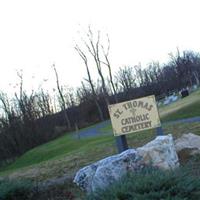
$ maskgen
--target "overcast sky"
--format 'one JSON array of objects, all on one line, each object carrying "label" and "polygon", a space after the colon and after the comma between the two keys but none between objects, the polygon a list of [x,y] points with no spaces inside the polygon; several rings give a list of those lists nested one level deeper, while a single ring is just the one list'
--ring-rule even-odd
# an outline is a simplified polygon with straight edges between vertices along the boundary
[{"label": "overcast sky", "polygon": [[[0,0],[0,90],[7,91],[13,90],[14,85],[18,82],[16,70],[23,69],[24,73],[24,84],[27,89],[36,88],[42,83],[44,87],[54,87],[55,81],[51,65],[55,62],[62,83],[71,86],[78,86],[85,75],[85,70],[84,65],[74,49],[74,45],[80,36],[78,32],[86,30],[88,25],[92,25],[95,30],[100,30],[104,34],[108,33],[111,43],[110,60],[114,70],[117,70],[120,66],[129,65],[134,65],[140,62],[144,65],[153,60],[157,61],[164,62],[169,58],[167,53],[174,52],[178,46],[180,50],[189,49],[200,52],[200,25],[199,27],[200,14],[199,10],[200,6],[199,0],[119,0],[39,0]],[[43,83],[44,78],[49,80]]]}]

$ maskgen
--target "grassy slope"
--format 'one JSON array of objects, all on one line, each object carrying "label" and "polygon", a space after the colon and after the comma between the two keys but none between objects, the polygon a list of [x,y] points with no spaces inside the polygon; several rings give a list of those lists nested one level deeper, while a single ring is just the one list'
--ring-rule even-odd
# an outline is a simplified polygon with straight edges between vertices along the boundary
[{"label": "grassy slope", "polygon": [[191,95],[180,100],[167,106],[161,107],[159,110],[159,111],[161,118],[162,121],[169,121],[179,119],[192,117],[196,116],[200,116],[200,90],[197,90],[197,91],[191,94]]},{"label": "grassy slope", "polygon": [[[1,170],[0,175],[5,175],[10,174],[11,177],[28,177],[32,179],[43,180],[48,178],[62,176],[63,174],[67,174],[72,177],[76,170],[85,165],[112,154],[116,153],[115,142],[113,136],[101,136],[97,137],[78,140],[73,138],[73,133],[71,133],[48,143],[35,148],[29,151],[22,156],[18,159],[12,164]],[[177,102],[165,107],[160,108],[160,113],[162,121],[171,120],[188,117],[199,116],[200,114],[200,89],[198,91],[185,98],[180,100]],[[173,133],[175,136],[184,133],[192,132],[200,135],[200,127],[199,123],[193,123],[191,124],[181,124],[174,126],[164,126],[165,133]],[[130,147],[136,147],[141,145],[151,140],[155,135],[154,130],[132,134],[128,135],[128,142]],[[109,125],[101,131],[111,132],[111,126]]]},{"label": "grassy slope", "polygon": [[[64,168],[72,170],[72,171],[79,166],[92,161],[95,160],[95,156],[97,155],[96,161],[101,154],[106,155],[106,151],[99,151],[100,147],[104,147],[108,144],[109,147],[112,142],[112,136],[103,137],[103,136],[77,140],[73,138],[73,134],[69,134],[64,136],[53,141],[35,148],[29,151],[22,156],[18,159],[12,164],[1,170],[0,175],[4,175],[9,174],[17,169],[23,168],[13,175],[15,176],[19,175],[33,178],[32,177],[32,168],[38,169],[35,172],[33,169],[33,173],[40,178],[45,179],[49,177],[59,176],[66,172],[65,171],[58,172],[60,164],[60,168]],[[52,169],[52,174],[50,175],[49,173]],[[31,168],[30,172],[26,173]]]},{"label": "grassy slope", "polygon": [[[200,89],[195,92],[191,94],[191,95],[171,104],[166,106],[162,106],[159,108],[159,112],[160,116],[162,122],[171,121],[180,119],[193,117],[198,116],[200,116]],[[109,125],[103,128],[102,127],[102,132],[110,132],[112,129],[112,127],[110,123]]]}]

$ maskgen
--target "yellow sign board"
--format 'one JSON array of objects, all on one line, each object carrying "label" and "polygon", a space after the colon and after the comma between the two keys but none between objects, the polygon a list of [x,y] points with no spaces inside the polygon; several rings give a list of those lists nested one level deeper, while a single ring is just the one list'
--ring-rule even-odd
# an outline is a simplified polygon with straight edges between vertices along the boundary
[{"label": "yellow sign board", "polygon": [[111,105],[108,107],[111,119],[111,121],[113,129],[114,136],[118,136],[127,134],[144,130],[155,128],[161,126],[160,120],[159,116],[156,102],[154,94],[153,96],[149,96],[124,102]]}]

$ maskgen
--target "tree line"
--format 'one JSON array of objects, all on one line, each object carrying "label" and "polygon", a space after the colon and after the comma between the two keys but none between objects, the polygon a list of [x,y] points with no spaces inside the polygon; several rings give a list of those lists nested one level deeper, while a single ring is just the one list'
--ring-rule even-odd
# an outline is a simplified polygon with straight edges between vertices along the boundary
[{"label": "tree line", "polygon": [[[109,57],[110,45],[110,41],[107,35],[105,45],[103,44],[100,32],[95,33],[89,28],[87,33],[81,44],[76,44],[75,49],[79,58],[83,61],[87,76],[81,82],[80,86],[75,89],[68,88],[60,84],[58,72],[55,65],[51,66],[55,75],[56,89],[56,103],[54,97],[47,91],[41,88],[37,91],[33,91],[29,95],[24,89],[23,74],[20,70],[17,74],[20,81],[19,88],[19,92],[10,98],[5,92],[0,92],[0,164],[11,161],[28,150],[32,148],[55,138],[63,134],[95,123],[109,118],[107,106],[110,104],[154,94],[158,99],[160,95],[164,96],[169,94],[173,91],[178,91],[185,87],[189,87],[200,84],[200,54],[193,51],[186,51],[180,52],[177,48],[177,52],[169,55],[169,62],[162,64],[155,62],[151,62],[145,68],[140,64],[133,66],[121,66],[117,72],[113,73]],[[99,78],[95,81],[90,73],[92,68],[96,69]]]}]

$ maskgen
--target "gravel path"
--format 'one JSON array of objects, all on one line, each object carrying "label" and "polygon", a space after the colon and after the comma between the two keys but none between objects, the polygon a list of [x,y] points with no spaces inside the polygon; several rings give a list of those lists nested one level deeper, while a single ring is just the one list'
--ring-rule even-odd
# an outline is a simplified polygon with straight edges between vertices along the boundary
[{"label": "gravel path", "polygon": [[[100,130],[110,124],[110,120],[108,120],[103,122],[102,122],[93,127],[84,129],[85,130],[81,130],[77,133],[75,137],[78,138],[78,137],[80,138],[84,138],[98,136],[100,135],[111,134],[111,132],[104,132],[104,133]],[[187,123],[200,122],[200,116],[196,117],[183,119],[174,120],[174,121],[163,122],[163,126],[164,125],[180,123]]]},{"label": "gravel path", "polygon": [[89,128],[87,128],[83,130],[79,130],[77,134],[76,132],[76,138],[83,138],[97,136],[106,134],[108,133],[105,133],[101,132],[100,128],[101,129],[105,127],[110,124],[110,120],[108,120],[97,124],[96,126]]}]

